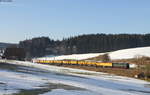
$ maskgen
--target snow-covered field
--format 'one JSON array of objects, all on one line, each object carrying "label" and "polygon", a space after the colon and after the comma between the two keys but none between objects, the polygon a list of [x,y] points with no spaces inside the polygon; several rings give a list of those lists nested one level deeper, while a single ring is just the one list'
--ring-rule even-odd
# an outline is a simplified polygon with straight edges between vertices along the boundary
[{"label": "snow-covered field", "polygon": [[[3,68],[3,64],[1,64],[0,65],[0,95],[10,95],[13,93],[17,93],[25,95],[29,95],[29,93],[39,93],[36,95],[61,95],[74,95],[150,95],[150,83],[148,82],[136,79],[109,74],[98,72],[84,70],[68,68],[64,67],[50,66],[46,65],[27,62],[20,61],[4,60],[0,60],[1,63],[9,63],[10,65],[5,68]],[[150,47],[144,47],[140,48],[136,48],[120,50],[112,52],[108,52],[111,59],[125,59],[132,58],[136,56],[146,56],[150,57]],[[105,54],[106,53],[91,53],[89,54],[81,54],[65,55],[54,57],[46,57],[40,58],[38,59],[51,60],[59,60],[68,59],[79,60],[86,59],[94,57]]]},{"label": "snow-covered field", "polygon": [[68,55],[64,55],[52,57],[45,57],[39,58],[37,59],[44,60],[62,60],[66,59],[77,60],[81,60],[90,58],[94,57],[105,54],[103,53],[90,53],[86,54],[76,54]]},{"label": "snow-covered field", "polygon": [[[2,87],[1,84],[0,85],[0,93],[3,94],[7,91],[11,93],[14,91],[18,92],[20,88],[21,89],[29,90],[34,91],[30,89],[40,89],[47,88],[43,85],[48,85],[49,83],[49,90],[39,94],[40,95],[91,95],[149,95],[150,93],[150,83],[145,81],[126,77],[112,75],[104,73],[91,71],[84,70],[74,69],[63,67],[51,66],[27,62],[15,61],[6,61],[8,60],[4,61],[10,64],[20,66],[15,69],[19,71],[12,71],[0,69],[0,82],[1,83],[6,83],[5,87]],[[57,84],[56,88],[55,89],[54,83],[55,85]],[[27,66],[25,67],[20,67],[22,66]],[[61,86],[62,84],[66,86]],[[53,85],[54,87],[50,87]]]},{"label": "snow-covered field", "polygon": [[128,59],[133,58],[139,56],[145,56],[150,57],[150,47],[139,47],[141,48],[136,48],[126,49],[120,50],[110,53],[111,60],[112,59]]},{"label": "snow-covered field", "polygon": [[[110,57],[110,58],[114,60],[115,59],[128,59],[133,58],[137,56],[145,56],[150,57],[150,47],[139,47],[141,48],[137,48],[125,49],[112,52],[108,52],[108,53]],[[105,54],[106,53],[90,53],[86,54],[76,54],[68,55],[64,55],[53,57],[47,57],[39,58],[37,59],[44,60],[61,60],[68,59],[77,60],[81,60],[90,58],[97,57],[97,56]]]}]

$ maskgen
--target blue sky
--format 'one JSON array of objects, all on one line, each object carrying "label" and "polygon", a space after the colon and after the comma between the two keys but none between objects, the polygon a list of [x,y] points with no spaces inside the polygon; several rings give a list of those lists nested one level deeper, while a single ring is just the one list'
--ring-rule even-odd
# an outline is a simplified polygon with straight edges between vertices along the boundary
[{"label": "blue sky", "polygon": [[0,42],[10,42],[15,43],[20,41],[21,40],[29,39],[33,37],[46,36],[48,36],[53,39],[60,39],[72,36],[80,35],[82,34],[111,33],[115,34],[122,33],[150,33],[150,0],[12,0],[14,1],[10,3],[6,3],[0,2]]}]

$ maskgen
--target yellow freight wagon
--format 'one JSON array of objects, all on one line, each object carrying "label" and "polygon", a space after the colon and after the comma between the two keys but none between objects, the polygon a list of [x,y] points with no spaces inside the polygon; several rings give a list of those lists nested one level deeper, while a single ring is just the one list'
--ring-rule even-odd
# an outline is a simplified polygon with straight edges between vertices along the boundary
[{"label": "yellow freight wagon", "polygon": [[66,61],[62,61],[63,64],[69,64],[68,61],[64,60]]},{"label": "yellow freight wagon", "polygon": [[90,62],[84,61],[84,65],[86,65],[90,64]]},{"label": "yellow freight wagon", "polygon": [[90,66],[93,65],[94,65],[94,63],[89,61],[86,61],[85,64],[86,65]]},{"label": "yellow freight wagon", "polygon": [[49,63],[54,63],[53,60],[49,60]]},{"label": "yellow freight wagon", "polygon": [[75,61],[70,61],[70,64],[77,64],[79,62]]},{"label": "yellow freight wagon", "polygon": [[62,63],[62,61],[58,60],[56,60],[55,63]]},{"label": "yellow freight wagon", "polygon": [[62,63],[62,61],[60,60],[58,60],[58,63]]},{"label": "yellow freight wagon", "polygon": [[57,60],[52,61],[55,63],[57,63]]},{"label": "yellow freight wagon", "polygon": [[43,59],[43,63],[46,63],[48,61],[44,60]]},{"label": "yellow freight wagon", "polygon": [[49,63],[49,61],[47,60],[45,60],[44,63]]},{"label": "yellow freight wagon", "polygon": [[98,63],[100,62],[96,63],[97,66],[108,67],[112,67],[112,63]]},{"label": "yellow freight wagon", "polygon": [[96,64],[96,62],[90,62],[90,65],[95,66]]},{"label": "yellow freight wagon", "polygon": [[54,62],[51,60],[48,60],[45,62],[50,64]]},{"label": "yellow freight wagon", "polygon": [[43,63],[43,60],[40,60],[40,63]]},{"label": "yellow freight wagon", "polygon": [[43,63],[43,60],[40,60],[40,63]]},{"label": "yellow freight wagon", "polygon": [[71,62],[69,60],[67,61],[70,66],[71,64]]},{"label": "yellow freight wagon", "polygon": [[85,61],[78,61],[78,64],[81,65],[85,65]]}]

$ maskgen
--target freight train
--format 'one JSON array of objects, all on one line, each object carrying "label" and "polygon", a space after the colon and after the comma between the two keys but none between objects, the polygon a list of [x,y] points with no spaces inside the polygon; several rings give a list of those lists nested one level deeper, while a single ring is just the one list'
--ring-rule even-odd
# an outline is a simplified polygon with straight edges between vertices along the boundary
[{"label": "freight train", "polygon": [[130,68],[130,64],[128,63],[120,63],[106,62],[97,62],[93,61],[95,62],[91,61],[81,61],[77,60],[79,61],[75,60],[40,60],[36,59],[38,60],[33,60],[33,62],[37,63],[46,64],[61,65],[74,65],[89,66],[102,67],[117,68],[122,68],[129,69]]}]

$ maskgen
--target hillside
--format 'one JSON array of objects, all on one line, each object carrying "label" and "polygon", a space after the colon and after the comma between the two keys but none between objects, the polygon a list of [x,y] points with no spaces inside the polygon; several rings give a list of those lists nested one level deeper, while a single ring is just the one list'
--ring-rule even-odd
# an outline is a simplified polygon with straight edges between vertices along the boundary
[{"label": "hillside", "polygon": [[139,47],[141,48],[136,48],[126,49],[115,51],[110,53],[109,55],[111,59],[129,59],[134,58],[138,56],[143,56],[150,57],[150,47]]}]

